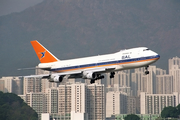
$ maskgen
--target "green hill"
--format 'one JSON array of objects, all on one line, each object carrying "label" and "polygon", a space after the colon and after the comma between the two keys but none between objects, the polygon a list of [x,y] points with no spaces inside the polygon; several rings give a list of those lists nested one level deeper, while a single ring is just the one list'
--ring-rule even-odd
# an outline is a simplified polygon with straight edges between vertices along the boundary
[{"label": "green hill", "polygon": [[20,97],[15,94],[11,93],[2,93],[0,90],[0,120],[37,120],[38,118],[38,116],[36,112],[30,107],[25,103],[23,101]]}]

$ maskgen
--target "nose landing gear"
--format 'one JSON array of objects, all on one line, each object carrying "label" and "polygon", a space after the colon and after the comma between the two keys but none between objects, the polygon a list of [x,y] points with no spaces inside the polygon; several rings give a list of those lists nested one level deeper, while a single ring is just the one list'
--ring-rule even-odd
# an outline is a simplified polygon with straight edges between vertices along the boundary
[{"label": "nose landing gear", "polygon": [[145,68],[146,72],[145,70],[145,75],[149,74],[148,67],[150,66],[146,66]]}]

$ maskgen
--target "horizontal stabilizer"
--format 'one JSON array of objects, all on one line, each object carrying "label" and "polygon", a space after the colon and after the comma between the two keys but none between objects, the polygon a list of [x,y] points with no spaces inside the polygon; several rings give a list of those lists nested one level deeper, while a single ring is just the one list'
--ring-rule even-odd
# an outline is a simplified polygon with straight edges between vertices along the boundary
[{"label": "horizontal stabilizer", "polygon": [[51,68],[50,67],[46,68],[40,68],[36,67],[33,67],[29,68],[20,68],[16,70],[32,70],[39,69],[46,70],[50,70]]}]

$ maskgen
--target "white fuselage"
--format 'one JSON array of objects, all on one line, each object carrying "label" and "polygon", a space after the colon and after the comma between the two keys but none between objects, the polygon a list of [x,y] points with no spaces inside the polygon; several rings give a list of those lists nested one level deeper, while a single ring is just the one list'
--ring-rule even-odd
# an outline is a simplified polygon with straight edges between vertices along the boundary
[{"label": "white fuselage", "polygon": [[160,57],[158,54],[152,51],[145,47],[137,47],[139,48],[135,48],[124,50],[122,50],[116,53],[111,54],[101,55],[89,57],[80,58],[67,60],[63,60],[55,62],[49,63],[41,63],[39,64],[39,68],[50,68],[50,71],[61,73],[67,72],[78,71],[83,71],[90,70],[94,71],[94,69],[99,69],[103,68],[107,70],[99,72],[107,72],[109,68],[109,70],[117,71],[119,70],[130,69],[140,67],[147,66],[153,63],[159,59]]}]

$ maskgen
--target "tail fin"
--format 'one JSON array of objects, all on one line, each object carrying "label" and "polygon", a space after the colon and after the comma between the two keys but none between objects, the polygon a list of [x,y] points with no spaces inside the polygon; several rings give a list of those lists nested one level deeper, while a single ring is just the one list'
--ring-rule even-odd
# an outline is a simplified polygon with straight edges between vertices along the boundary
[{"label": "tail fin", "polygon": [[36,40],[32,41],[31,42],[31,43],[39,59],[41,63],[44,63],[55,62],[59,60],[50,52],[42,45]]}]

